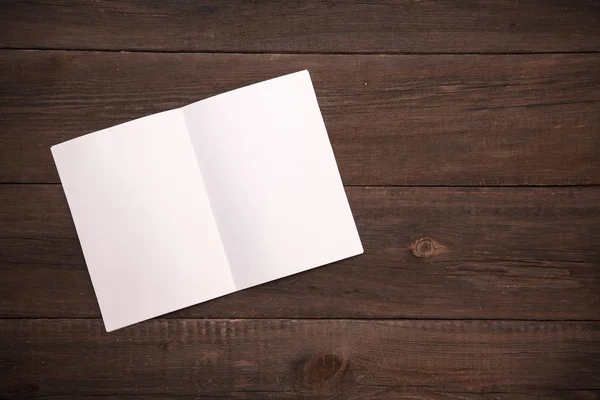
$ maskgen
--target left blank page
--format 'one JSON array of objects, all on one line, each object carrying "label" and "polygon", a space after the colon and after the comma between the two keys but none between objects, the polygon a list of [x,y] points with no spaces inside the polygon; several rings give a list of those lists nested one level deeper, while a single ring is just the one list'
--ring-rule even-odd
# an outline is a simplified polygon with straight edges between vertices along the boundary
[{"label": "left blank page", "polygon": [[68,141],[51,148],[74,221],[107,331],[116,329],[235,291],[234,285],[198,165],[181,110],[176,109],[132,121]]}]

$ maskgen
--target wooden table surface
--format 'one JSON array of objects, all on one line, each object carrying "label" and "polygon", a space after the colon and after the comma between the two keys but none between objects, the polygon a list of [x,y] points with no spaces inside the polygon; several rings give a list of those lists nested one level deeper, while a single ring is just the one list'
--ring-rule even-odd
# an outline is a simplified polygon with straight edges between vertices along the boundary
[{"label": "wooden table surface", "polygon": [[[0,375],[0,398],[203,399],[469,399],[600,398],[600,3],[594,0],[352,1],[240,1],[43,0],[0,2]],[[364,255],[256,287],[107,334],[104,328],[68,208],[49,150],[50,145],[134,118],[183,105],[234,88],[305,68],[309,68],[365,250]]]}]

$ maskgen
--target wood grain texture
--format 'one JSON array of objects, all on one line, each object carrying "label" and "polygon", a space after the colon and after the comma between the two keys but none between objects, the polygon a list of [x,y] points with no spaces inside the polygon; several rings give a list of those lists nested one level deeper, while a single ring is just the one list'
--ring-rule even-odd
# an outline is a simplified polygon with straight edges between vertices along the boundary
[{"label": "wood grain texture", "polygon": [[241,55],[208,54],[93,53],[41,51],[2,51],[0,57],[0,182],[59,182],[49,149],[51,145],[128,120],[179,106],[241,86],[306,68],[310,70],[344,183],[350,185],[531,185],[600,184],[600,54],[552,55],[472,56]]},{"label": "wood grain texture", "polygon": [[40,396],[69,395],[125,395],[130,394],[228,396],[233,392],[256,392],[295,393],[297,398],[324,399],[369,399],[375,392],[400,394],[411,388],[475,394],[566,389],[593,390],[600,385],[600,322],[393,321],[301,320],[151,320],[107,335],[100,320],[2,320],[0,326],[1,359],[3,366],[0,393],[6,395],[29,390]]},{"label": "wood grain texture", "polygon": [[[205,395],[200,392],[193,395],[160,395],[153,394],[131,395],[63,395],[51,396],[52,400],[84,400],[98,398],[105,400],[138,400],[142,399],[161,400],[169,400],[175,398],[179,400],[203,400],[207,399],[220,400],[262,400],[266,399],[277,400],[321,400],[325,399],[332,400],[370,400],[374,399],[381,400],[518,400],[597,400],[600,396],[600,390],[528,390],[520,392],[499,392],[488,390],[480,392],[448,391],[441,389],[406,387],[374,386],[363,386],[359,387],[353,387],[349,394],[347,392],[321,395],[317,390],[317,394],[298,391],[279,392],[275,391],[264,392],[256,391],[239,391],[221,392],[217,395]],[[35,390],[38,386],[28,386],[22,397],[35,397]]]},{"label": "wood grain texture", "polygon": [[569,1],[565,0],[493,1],[476,0],[467,2],[457,0],[431,1],[394,0],[374,2],[353,0],[337,1],[290,1],[283,4],[276,0],[249,2],[239,0],[217,1],[200,1],[180,0],[170,1],[114,0],[69,2],[46,0],[33,2],[3,1],[0,6],[0,47],[62,49],[257,52],[417,52],[563,52],[600,50],[600,7],[595,0]]},{"label": "wood grain texture", "polygon": [[[475,318],[600,320],[600,187],[564,188],[370,188],[349,187],[347,192],[365,248],[364,255],[256,287],[173,313],[170,317],[287,318]],[[0,185],[0,294],[0,317],[99,317],[99,312],[65,198],[59,185]]]},{"label": "wood grain texture", "polygon": [[[600,9],[597,0],[337,1],[148,0],[0,1],[0,398],[97,399],[286,399],[384,400],[409,399],[466,400],[600,399]],[[310,71],[366,254],[265,284],[110,333],[105,333],[87,269],[48,148],[53,144],[138,117],[177,107],[238,87],[302,69]],[[480,188],[476,186],[550,186]]]}]

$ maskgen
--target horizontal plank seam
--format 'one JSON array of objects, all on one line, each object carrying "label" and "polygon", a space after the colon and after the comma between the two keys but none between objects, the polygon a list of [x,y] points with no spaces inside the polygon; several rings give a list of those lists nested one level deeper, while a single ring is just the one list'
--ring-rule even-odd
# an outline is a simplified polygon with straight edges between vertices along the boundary
[{"label": "horizontal plank seam", "polygon": [[[531,392],[523,391],[508,391],[486,390],[484,393],[481,389],[472,391],[467,391],[458,389],[456,391],[446,387],[433,385],[411,385],[407,386],[378,384],[369,384],[364,387],[400,388],[415,389],[433,389],[448,393],[463,394],[491,394],[495,393],[510,394],[528,394]],[[546,387],[527,386],[526,388],[535,391],[554,391],[567,392],[585,390],[595,391],[600,389],[595,387],[587,388],[558,388],[550,389]]]},{"label": "horizontal plank seam", "polygon": [[[597,266],[600,262],[592,261],[568,261],[546,260],[533,261],[525,260],[500,260],[494,261],[486,260],[473,259],[469,260],[454,260],[431,262],[424,262],[433,264],[437,263],[447,265],[447,264],[466,263],[487,264],[499,264],[508,263],[513,264],[518,263],[522,263],[527,265],[507,266],[510,268],[524,268],[531,270],[538,268],[541,269],[555,269],[560,270],[565,268],[560,266],[533,266],[528,264],[532,263],[555,262],[580,264],[590,266]],[[578,281],[587,280],[596,280],[600,278],[595,276],[583,276],[579,275],[576,277],[567,276],[549,277],[530,277],[530,279],[542,279],[546,281],[557,281],[574,280]],[[478,273],[467,268],[463,268],[459,265],[455,266],[460,268],[458,272],[452,273],[448,272],[434,273],[428,273],[429,276],[442,277],[461,277],[465,275],[463,272],[473,272]],[[378,266],[374,267],[355,265],[348,265],[348,267],[375,269],[385,269],[398,270],[398,267]],[[403,268],[404,271],[418,272],[418,268],[409,268]],[[11,265],[8,261],[0,264]],[[23,263],[29,265],[34,265],[36,264]],[[74,267],[79,269],[79,266]]]},{"label": "horizontal plank seam", "polygon": [[[449,322],[451,321],[458,322],[462,321],[467,322],[546,322],[577,323],[591,323],[600,322],[600,319],[543,319],[503,318],[449,318],[437,317],[433,318],[425,317],[378,317],[374,318],[356,317],[345,317],[341,318],[331,317],[272,318],[266,317],[254,317],[250,318],[242,317],[223,317],[219,318],[209,317],[163,317],[147,320],[150,321],[214,321],[218,322],[227,321],[334,321],[338,322],[343,321],[355,321],[390,322],[397,321],[408,322],[412,321],[417,322]],[[79,320],[84,321],[101,321],[102,319],[98,317],[4,317],[0,316],[0,321],[68,321],[70,322]]]},{"label": "horizontal plank seam", "polygon": [[[253,393],[258,394],[262,393],[293,394],[298,392],[290,390],[252,390],[239,389],[223,392],[210,392],[206,394],[202,394],[194,393],[194,395],[173,393],[137,393],[133,394],[129,392],[114,392],[110,394],[93,394],[81,392],[74,393],[70,392],[64,394],[42,395],[36,395],[35,398],[42,398],[47,399],[78,396],[92,397],[99,398],[117,396],[124,396],[125,398],[146,397],[158,397],[163,398],[167,396],[170,398],[192,398],[196,399],[209,398],[231,398],[231,394],[244,393]],[[426,385],[422,386],[414,385],[407,386],[393,385],[377,385],[370,384],[366,385],[360,385],[360,389],[379,388],[409,390],[421,390],[425,389],[430,392],[453,394],[478,394],[493,395],[497,394],[518,395],[529,395],[533,392],[521,391],[510,391],[486,390],[483,392],[480,390],[469,391],[459,390],[454,391],[445,387]],[[526,387],[534,392],[563,392],[596,391],[600,391],[600,388],[545,388]]]},{"label": "horizontal plank seam", "polygon": [[533,386],[527,386],[522,389],[528,389],[531,392],[524,391],[512,391],[509,389],[508,391],[488,390],[483,391],[482,389],[471,391],[467,391],[458,389],[454,391],[452,389],[441,386],[431,385],[412,385],[406,386],[378,384],[368,384],[363,387],[397,389],[426,389],[443,393],[462,394],[518,394],[532,394],[531,391],[538,392],[560,392],[583,391],[585,390],[590,391],[595,391],[600,390],[596,387],[586,388],[553,388]]},{"label": "horizontal plank seam", "polygon": [[[344,184],[344,187],[353,188],[454,188],[458,189],[463,188],[577,188],[600,187],[600,183],[592,183],[590,184],[497,184],[471,185],[459,184],[455,185],[449,184],[440,185],[434,184]],[[0,182],[0,186],[5,185],[7,186],[12,185],[41,185],[61,185],[61,182],[27,182],[6,181]]]},{"label": "horizontal plank seam", "polygon": [[[586,265],[589,264],[595,265],[600,264],[600,260],[555,259],[545,258],[536,259],[498,258],[474,258],[470,259],[466,259],[427,260],[426,259],[425,264],[473,263],[520,263],[525,264],[526,268],[531,269],[539,268],[544,269],[561,269],[564,267],[548,265],[540,265],[538,264],[546,262],[553,263],[578,264]],[[46,262],[36,261],[24,261],[0,260],[0,268],[7,266],[19,265],[38,266],[46,266],[59,268],[68,270],[81,268],[83,263],[75,264],[60,264],[50,261]],[[11,239],[34,240],[38,238],[27,236],[0,236],[0,239]],[[397,269],[397,267],[355,265],[347,265],[354,267],[373,268],[373,269],[382,268]],[[44,238],[63,239],[72,240],[76,237],[50,237],[45,234]],[[579,278],[600,279],[600,277],[590,276],[578,276]]]},{"label": "horizontal plank seam", "polygon": [[[540,268],[545,269],[550,269],[554,268],[561,269],[564,267],[557,267],[550,265],[538,265],[545,262],[556,263],[590,264],[596,265],[600,263],[600,260],[583,260],[553,259],[547,258],[533,259],[501,258],[474,258],[470,259],[466,259],[424,260],[425,264],[430,264],[467,263],[524,263],[528,269]],[[372,267],[364,266],[367,268],[379,268],[377,267]],[[31,265],[34,263],[25,263],[23,264]],[[589,277],[595,279],[597,277]]]},{"label": "horizontal plank seam", "polygon": [[81,48],[39,47],[0,47],[0,51],[53,51],[76,52],[95,52],[118,53],[187,54],[220,54],[243,55],[363,55],[367,56],[376,55],[426,55],[430,56],[441,55],[481,55],[485,56],[500,55],[538,55],[577,54],[600,54],[600,50],[594,51],[525,51],[503,52],[429,52],[383,51],[359,51],[353,52],[349,51],[339,52],[290,51],[271,51],[207,50],[195,51],[175,50],[131,49],[117,49],[97,48],[93,49]]}]

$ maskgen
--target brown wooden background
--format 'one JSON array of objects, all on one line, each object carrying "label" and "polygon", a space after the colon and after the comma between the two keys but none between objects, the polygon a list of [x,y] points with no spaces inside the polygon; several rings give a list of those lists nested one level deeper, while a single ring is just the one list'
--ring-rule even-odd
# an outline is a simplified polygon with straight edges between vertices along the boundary
[{"label": "brown wooden background", "polygon": [[[469,399],[600,398],[600,3],[596,1],[537,0],[235,1],[40,0],[36,1],[0,1],[0,371],[0,398],[205,399]],[[244,291],[109,334],[105,333],[64,195],[52,161],[49,145],[127,120],[192,102],[230,89],[305,68],[310,70],[365,249],[364,255]]]}]

